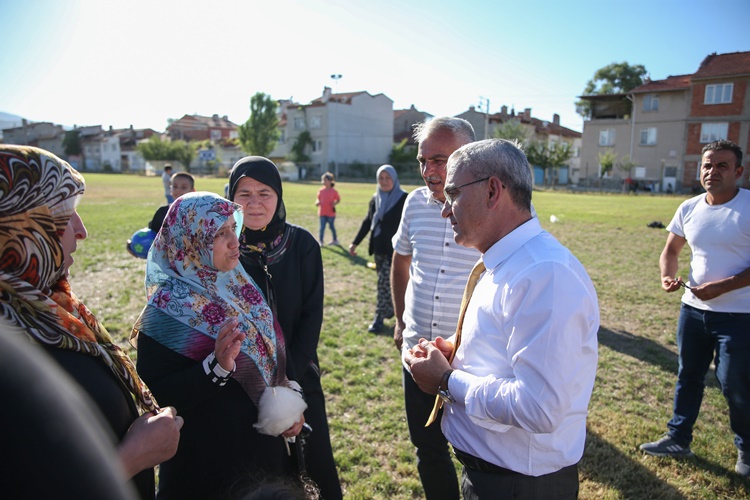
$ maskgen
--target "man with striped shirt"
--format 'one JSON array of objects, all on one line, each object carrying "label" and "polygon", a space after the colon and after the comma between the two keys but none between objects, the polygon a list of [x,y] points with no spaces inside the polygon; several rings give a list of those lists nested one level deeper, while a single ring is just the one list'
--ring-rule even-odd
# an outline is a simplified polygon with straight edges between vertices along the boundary
[{"label": "man with striped shirt", "polygon": [[[393,239],[394,252],[391,273],[391,286],[397,323],[394,329],[394,340],[398,348],[406,351],[415,346],[420,338],[434,340],[438,335],[446,339],[455,333],[462,296],[471,269],[481,255],[478,250],[455,244],[450,221],[441,217],[448,157],[458,148],[476,140],[472,125],[460,118],[444,117],[418,124],[415,128],[414,137],[419,146],[417,158],[426,186],[415,190],[406,199],[399,228]],[[417,466],[427,500],[459,498],[458,480],[451,458],[446,438],[442,434],[439,422],[425,427],[436,397],[420,390],[405,367],[403,381],[406,412],[411,441],[417,449]]]}]

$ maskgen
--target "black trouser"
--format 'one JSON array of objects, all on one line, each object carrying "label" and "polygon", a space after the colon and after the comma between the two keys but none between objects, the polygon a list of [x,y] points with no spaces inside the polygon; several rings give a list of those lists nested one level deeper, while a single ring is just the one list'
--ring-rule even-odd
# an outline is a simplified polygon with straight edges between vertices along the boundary
[{"label": "black trouser", "polygon": [[499,500],[510,499],[517,500],[530,499],[528,500],[545,499],[570,500],[578,498],[579,484],[577,464],[572,465],[555,472],[537,477],[529,476],[503,468],[462,452],[454,448],[457,458],[463,465],[461,490],[464,500],[484,500],[488,499]]}]

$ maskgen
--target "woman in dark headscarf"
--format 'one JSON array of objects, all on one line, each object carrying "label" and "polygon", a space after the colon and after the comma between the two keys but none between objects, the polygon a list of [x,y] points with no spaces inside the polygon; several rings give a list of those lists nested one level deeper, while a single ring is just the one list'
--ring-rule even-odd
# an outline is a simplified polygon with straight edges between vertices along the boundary
[{"label": "woman in dark headscarf", "polygon": [[392,318],[394,313],[391,294],[390,279],[390,271],[393,252],[392,239],[398,228],[407,193],[401,189],[395,168],[387,164],[381,166],[377,171],[376,176],[378,187],[369,204],[368,212],[362,223],[359,231],[349,248],[349,253],[355,257],[357,247],[368,233],[371,233],[369,244],[369,254],[374,256],[378,278],[377,289],[377,304],[373,323],[369,326],[368,331],[375,333],[382,331],[384,318]]},{"label": "woman in dark headscarf", "polygon": [[[118,442],[117,452],[126,475],[132,479],[141,498],[154,498],[154,466],[171,457],[176,450],[183,418],[175,416],[173,408],[159,410],[148,389],[140,379],[130,359],[113,340],[105,328],[71,290],[68,273],[78,241],[87,238],[86,228],[75,209],[85,190],[84,178],[67,163],[46,151],[33,147],[0,145],[0,289],[0,322],[4,334],[26,335],[60,365],[84,390],[98,407]],[[76,471],[84,482],[86,471]],[[7,411],[14,411],[9,401]]]},{"label": "woman in dark headscarf", "polygon": [[[285,372],[286,354],[284,338],[257,286],[239,264],[239,234],[242,224],[241,207],[213,193],[196,192],[183,195],[170,205],[166,219],[149,252],[146,269],[147,304],[133,328],[132,339],[137,340],[139,372],[160,399],[179,408],[186,421],[177,455],[160,466],[158,499],[234,498],[240,490],[254,483],[293,475],[284,439],[298,435],[304,422],[302,415],[305,405],[297,385],[288,381]],[[276,412],[276,418],[267,418],[269,398],[288,401],[288,405]]]},{"label": "woman in dark headscarf", "polygon": [[306,467],[309,475],[320,487],[322,497],[327,500],[335,500],[342,497],[341,490],[331,447],[323,392],[321,387],[317,348],[323,316],[323,269],[319,245],[313,236],[303,228],[287,223],[280,175],[274,163],[264,157],[250,156],[237,161],[230,174],[229,198],[244,207],[244,225],[240,238],[241,264],[259,286],[279,321],[286,341],[287,353],[287,376],[301,384],[308,407],[305,413],[305,420],[313,429],[306,441]]}]

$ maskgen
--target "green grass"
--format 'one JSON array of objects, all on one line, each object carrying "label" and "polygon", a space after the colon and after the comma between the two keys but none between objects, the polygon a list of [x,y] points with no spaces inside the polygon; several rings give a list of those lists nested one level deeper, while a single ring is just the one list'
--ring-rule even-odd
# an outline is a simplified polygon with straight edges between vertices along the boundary
[{"label": "green grass", "polygon": [[[725,402],[711,374],[695,433],[695,458],[680,461],[643,456],[636,447],[661,435],[669,418],[677,363],[674,333],[679,306],[679,294],[664,294],[659,287],[658,256],[666,240],[666,231],[645,227],[655,219],[667,224],[683,197],[535,192],[533,200],[543,226],[573,251],[585,265],[597,289],[601,311],[600,362],[588,420],[589,436],[581,465],[581,499],[747,498],[750,494],[750,481],[740,479],[733,471],[736,455]],[[324,247],[325,313],[319,351],[335,456],[347,499],[407,499],[423,497],[403,411],[400,359],[391,339],[393,320],[380,336],[365,332],[375,306],[376,275],[367,265],[366,245],[361,245],[359,257],[353,258],[341,247]],[[135,230],[145,226],[164,200],[160,178],[87,174],[88,189],[78,209],[89,231],[89,239],[80,243],[72,273],[72,287],[133,357],[137,356],[126,341],[130,328],[145,302],[143,261],[128,256],[123,243]],[[359,227],[375,184],[338,182],[336,186],[343,200],[337,208],[336,225],[341,243],[348,246]],[[317,235],[317,218],[314,203],[318,183],[284,183],[284,198],[290,222],[302,225]],[[225,179],[198,178],[197,188],[223,194]],[[686,248],[681,260],[681,273],[686,274],[689,253]],[[560,222],[549,223],[552,213]]]}]

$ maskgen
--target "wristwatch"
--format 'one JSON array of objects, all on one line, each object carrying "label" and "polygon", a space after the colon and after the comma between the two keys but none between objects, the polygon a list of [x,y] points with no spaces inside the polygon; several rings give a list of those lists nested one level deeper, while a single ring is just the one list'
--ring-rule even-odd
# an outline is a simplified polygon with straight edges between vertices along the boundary
[{"label": "wristwatch", "polygon": [[440,384],[438,388],[438,394],[441,399],[446,403],[455,403],[456,401],[449,391],[449,379],[454,369],[449,369],[442,376]]}]

